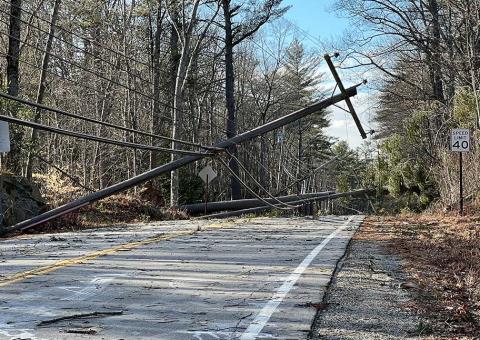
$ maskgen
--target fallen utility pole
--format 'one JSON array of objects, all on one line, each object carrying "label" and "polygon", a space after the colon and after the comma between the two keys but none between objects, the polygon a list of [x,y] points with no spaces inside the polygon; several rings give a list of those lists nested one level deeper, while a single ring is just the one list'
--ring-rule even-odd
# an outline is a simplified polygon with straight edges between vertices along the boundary
[{"label": "fallen utility pole", "polygon": [[[266,206],[260,199],[245,199],[229,201],[208,202],[207,213],[230,210],[238,210]],[[278,204],[278,200],[284,203],[288,203],[302,199],[306,199],[323,196],[331,195],[335,193],[334,191],[330,191],[326,192],[311,193],[300,195],[292,195],[277,197],[276,199],[268,198],[264,200],[271,204]],[[178,208],[185,211],[190,214],[197,214],[205,212],[205,203],[197,203],[195,204],[191,204],[179,206]]]},{"label": "fallen utility pole", "polygon": [[[294,201],[290,201],[289,203],[294,204],[299,204],[313,202],[318,201],[322,201],[335,199],[343,197],[363,195],[372,191],[369,189],[360,189],[354,191],[341,193],[337,193],[329,195],[321,195],[314,197],[303,199],[298,199]],[[223,218],[232,217],[241,215],[259,213],[275,209],[275,207],[264,205],[264,206],[234,211],[215,214],[210,215],[201,217],[198,219]]]},{"label": "fallen utility pole", "polygon": [[[15,231],[24,231],[30,229],[61,216],[70,213],[90,204],[97,201],[133,187],[166,173],[169,173],[186,165],[207,157],[211,154],[206,152],[200,155],[189,155],[161,166],[106,188],[82,197],[76,200],[24,221],[7,228],[0,230],[0,234],[4,234]],[[362,85],[362,83],[351,87],[339,94],[326,99],[255,128],[218,143],[212,147],[224,149],[254,138],[279,128],[303,118],[356,95],[358,87]]]}]

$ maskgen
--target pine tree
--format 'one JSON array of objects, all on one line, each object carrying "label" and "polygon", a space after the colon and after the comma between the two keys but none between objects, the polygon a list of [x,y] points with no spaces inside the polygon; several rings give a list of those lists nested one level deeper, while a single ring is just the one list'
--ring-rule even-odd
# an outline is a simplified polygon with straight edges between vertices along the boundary
[{"label": "pine tree", "polygon": [[[308,54],[303,45],[298,39],[294,39],[287,49],[287,60],[285,72],[286,87],[285,92],[292,110],[307,106],[320,99],[323,95],[320,86],[322,76],[318,69],[319,63],[319,58],[313,55]],[[330,145],[327,136],[321,131],[329,125],[326,111],[321,111],[299,121],[292,129],[296,129],[291,132],[297,135],[297,156],[298,160],[297,173],[297,177],[301,177],[302,168],[309,168],[314,166],[314,162]],[[296,189],[299,194],[302,191],[301,182]]]}]

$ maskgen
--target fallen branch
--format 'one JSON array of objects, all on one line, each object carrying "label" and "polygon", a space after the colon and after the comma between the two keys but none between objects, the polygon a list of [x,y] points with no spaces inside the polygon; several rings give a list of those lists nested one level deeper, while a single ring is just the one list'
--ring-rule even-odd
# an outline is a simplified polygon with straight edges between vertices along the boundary
[{"label": "fallen branch", "polygon": [[77,334],[94,335],[98,333],[97,330],[90,328],[86,329],[68,329],[64,332],[68,333]]},{"label": "fallen branch", "polygon": [[78,319],[78,318],[99,317],[121,315],[123,314],[123,311],[113,311],[111,312],[95,312],[82,314],[78,314],[67,316],[57,318],[49,320],[41,321],[41,322],[36,325],[38,326],[43,326],[48,325],[62,321],[67,320]]}]

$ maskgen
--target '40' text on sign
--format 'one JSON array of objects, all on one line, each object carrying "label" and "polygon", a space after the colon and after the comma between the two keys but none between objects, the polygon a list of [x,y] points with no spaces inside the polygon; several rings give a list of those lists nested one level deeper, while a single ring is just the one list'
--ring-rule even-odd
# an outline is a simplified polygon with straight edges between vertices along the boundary
[{"label": "'40' text on sign", "polygon": [[466,152],[470,151],[470,130],[468,129],[452,129],[451,134],[451,150],[455,152]]}]

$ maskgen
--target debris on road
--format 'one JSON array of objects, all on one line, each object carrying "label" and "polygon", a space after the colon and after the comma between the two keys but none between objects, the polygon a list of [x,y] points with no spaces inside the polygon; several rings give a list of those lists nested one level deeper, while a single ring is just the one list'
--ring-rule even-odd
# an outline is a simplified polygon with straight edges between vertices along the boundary
[{"label": "debris on road", "polygon": [[84,328],[86,329],[80,328],[76,328],[74,329],[69,329],[65,330],[65,333],[77,334],[92,335],[96,335],[98,332],[98,330],[91,328]]},{"label": "debris on road", "polygon": [[60,317],[53,319],[42,321],[36,325],[40,327],[48,325],[63,321],[77,319],[82,318],[103,317],[109,316],[122,315],[124,311],[107,311],[103,312],[97,312],[78,314],[68,316]]},{"label": "debris on road", "polygon": [[[93,329],[105,339],[165,339],[174,340],[219,338],[224,339],[260,337],[301,339],[308,333],[325,289],[339,259],[343,254],[349,241],[364,216],[335,217],[322,218],[262,218],[212,222],[202,221],[167,222],[85,231],[81,235],[85,242],[77,243],[71,241],[80,237],[80,233],[64,233],[54,235],[67,240],[54,244],[49,234],[0,241],[0,251],[7,263],[1,265],[8,277],[4,280],[0,296],[0,320],[0,335],[16,338],[19,334],[40,339],[73,339],[93,335]],[[18,254],[19,247],[34,250],[28,254]],[[104,317],[119,313],[128,309],[128,316]],[[194,232],[201,224],[203,232]],[[51,258],[53,248],[57,257]],[[65,331],[78,332],[76,336]],[[113,244],[104,240],[114,240]]]}]

